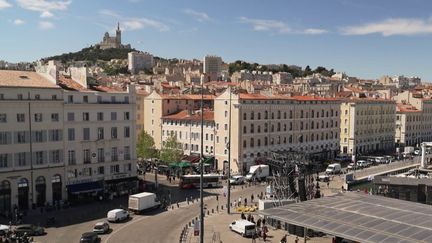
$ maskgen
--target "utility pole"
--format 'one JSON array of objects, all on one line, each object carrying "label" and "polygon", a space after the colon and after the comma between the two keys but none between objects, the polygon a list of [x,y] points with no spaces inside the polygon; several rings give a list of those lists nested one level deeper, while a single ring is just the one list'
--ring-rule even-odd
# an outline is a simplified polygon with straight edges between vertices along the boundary
[{"label": "utility pole", "polygon": [[231,132],[231,106],[232,106],[231,102],[231,98],[232,92],[231,88],[228,88],[230,93],[229,100],[229,126],[228,137],[229,137],[227,146],[228,154],[228,170],[227,177],[228,175],[227,196],[227,204],[226,209],[227,207],[227,213],[230,214],[231,190],[231,185],[230,181],[231,173]]},{"label": "utility pole", "polygon": [[203,175],[204,167],[203,162],[204,164],[204,158],[203,154],[204,150],[203,151],[204,142],[203,144],[204,134],[204,125],[203,127],[204,119],[204,90],[203,92],[204,86],[204,80],[202,80],[201,85],[201,103],[200,101],[201,109],[201,153],[200,174],[200,243],[204,243],[204,211],[203,190]]}]

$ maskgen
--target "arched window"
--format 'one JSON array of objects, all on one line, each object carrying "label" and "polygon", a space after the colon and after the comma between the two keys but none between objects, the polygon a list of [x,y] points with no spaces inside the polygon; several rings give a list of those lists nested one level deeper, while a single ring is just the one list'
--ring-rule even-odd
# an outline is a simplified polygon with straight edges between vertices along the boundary
[{"label": "arched window", "polygon": [[258,133],[261,133],[261,129],[260,125],[258,125],[257,130]]},{"label": "arched window", "polygon": [[268,119],[268,111],[265,111],[264,119]]},{"label": "arched window", "polygon": [[303,137],[301,134],[298,138],[298,142],[303,143]]},{"label": "arched window", "polygon": [[258,120],[262,119],[261,118],[261,113],[259,111],[258,113],[257,117],[258,115]]},{"label": "arched window", "polygon": [[247,118],[247,114],[245,113],[243,113],[243,120],[246,120]]},{"label": "arched window", "polygon": [[278,111],[278,119],[281,119],[281,111]]},{"label": "arched window", "polygon": [[271,115],[271,119],[274,119],[274,112],[272,112]]},{"label": "arched window", "polygon": [[289,113],[289,118],[292,119],[293,117],[293,113],[291,109]]},{"label": "arched window", "polygon": [[274,125],[272,123],[271,128],[271,132],[274,132]]},{"label": "arched window", "polygon": [[42,176],[40,176],[36,179],[35,184],[38,185],[45,184],[45,178]]},{"label": "arched window", "polygon": [[290,135],[289,138],[289,143],[293,143],[292,142],[293,138],[292,140],[292,135]]},{"label": "arched window", "polygon": [[281,124],[279,122],[277,125],[277,131],[280,131],[281,129]]},{"label": "arched window", "polygon": [[245,139],[243,142],[243,148],[246,148],[247,147],[247,143]]},{"label": "arched window", "polygon": [[245,125],[243,128],[243,133],[246,134],[247,133],[247,129]]},{"label": "arched window", "polygon": [[264,145],[267,146],[268,144],[268,138],[266,136],[264,140]]},{"label": "arched window", "polygon": [[254,112],[252,111],[250,115],[250,119],[253,120],[254,120]]},{"label": "arched window", "polygon": [[284,119],[287,119],[287,114],[288,113],[284,112]]},{"label": "arched window", "polygon": [[311,124],[311,129],[314,129],[314,121],[312,121]]},{"label": "arched window", "polygon": [[287,131],[287,125],[285,123],[284,125],[283,128],[284,126],[284,131]]},{"label": "arched window", "polygon": [[254,124],[251,124],[250,132],[253,133],[254,133]]},{"label": "arched window", "polygon": [[250,141],[250,147],[254,147],[254,138],[251,138]]},{"label": "arched window", "polygon": [[257,146],[260,147],[261,145],[261,140],[259,138],[257,141]]}]

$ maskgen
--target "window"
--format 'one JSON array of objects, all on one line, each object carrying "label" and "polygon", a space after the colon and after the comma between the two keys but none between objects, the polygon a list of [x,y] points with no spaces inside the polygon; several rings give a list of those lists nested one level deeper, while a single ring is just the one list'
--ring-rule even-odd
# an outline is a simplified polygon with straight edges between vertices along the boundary
[{"label": "window", "polygon": [[87,140],[86,141],[90,140],[90,128],[83,128],[83,140]]},{"label": "window", "polygon": [[68,131],[68,141],[74,141],[75,139],[75,129],[73,128],[69,128]]},{"label": "window", "polygon": [[111,112],[111,120],[114,120],[112,121],[117,120],[117,112]]},{"label": "window", "polygon": [[224,124],[224,129],[227,130],[228,130],[228,124]]},{"label": "window", "polygon": [[97,115],[97,120],[99,121],[103,121],[104,119],[103,112],[98,112]]},{"label": "window", "polygon": [[264,119],[268,119],[268,111],[265,111],[265,114]]},{"label": "window", "polygon": [[112,165],[111,164],[110,169],[111,174],[118,173],[119,173],[119,165]]},{"label": "window", "polygon": [[89,121],[89,112],[83,112],[83,121]]},{"label": "window", "polygon": [[99,168],[98,166],[98,174],[103,175],[104,173],[104,166],[100,166]]},{"label": "window", "polygon": [[0,132],[0,145],[10,144],[11,143],[10,132]]},{"label": "window", "polygon": [[17,166],[21,167],[26,166],[26,154],[25,152],[21,152],[16,154],[15,154]]},{"label": "window", "polygon": [[91,163],[90,154],[90,150],[88,149],[84,149],[83,152],[83,160],[84,164],[88,164]]},{"label": "window", "polygon": [[245,125],[243,128],[243,134],[246,134],[247,132],[247,127]]},{"label": "window", "polygon": [[97,101],[98,103],[102,103],[102,97],[101,96],[97,96]]},{"label": "window", "polygon": [[117,147],[112,147],[111,152],[111,161],[118,161],[118,158]]},{"label": "window", "polygon": [[50,151],[50,159],[51,163],[60,163],[60,150],[52,150],[54,151]]},{"label": "window", "polygon": [[52,100],[57,100],[57,95],[52,95]]},{"label": "window", "polygon": [[25,114],[24,113],[21,113],[17,114],[17,122],[25,122]]},{"label": "window", "polygon": [[76,164],[75,151],[73,150],[69,150],[68,153],[68,164],[70,165],[74,165]]},{"label": "window", "polygon": [[88,96],[86,95],[84,96],[83,97],[83,103],[88,103]]},{"label": "window", "polygon": [[17,132],[15,133],[16,135],[16,143],[20,144],[25,143],[26,143],[26,132],[22,131],[21,132]]},{"label": "window", "polygon": [[61,139],[61,130],[57,129],[53,129],[55,130],[51,130],[50,129],[49,134],[50,141],[60,141]]},{"label": "window", "polygon": [[254,120],[254,112],[251,112],[250,117],[251,120]]},{"label": "window", "polygon": [[74,121],[75,120],[74,113],[72,112],[68,112],[67,115],[67,120],[70,121]]},{"label": "window", "polygon": [[224,113],[226,118],[228,115],[228,111],[225,111]]},{"label": "window", "polygon": [[73,95],[68,95],[68,103],[73,103],[73,99],[74,101],[73,96]]},{"label": "window", "polygon": [[58,122],[59,120],[59,114],[57,113],[52,113],[51,116],[51,121],[54,122]]},{"label": "window", "polygon": [[0,123],[6,123],[7,121],[7,115],[3,113],[1,114],[0,115]]},{"label": "window", "polygon": [[97,131],[97,136],[98,140],[104,139],[104,129],[103,127],[99,127]]},{"label": "window", "polygon": [[124,160],[129,160],[131,159],[130,152],[130,148],[129,146],[125,146],[124,149]]},{"label": "window", "polygon": [[0,154],[0,168],[7,168],[8,166],[8,154]]},{"label": "window", "polygon": [[18,94],[17,96],[18,100],[23,100],[23,94]]},{"label": "window", "polygon": [[251,138],[250,141],[250,147],[254,147],[254,138]]},{"label": "window", "polygon": [[40,95],[38,94],[35,95],[35,100],[40,100]]},{"label": "window", "polygon": [[125,104],[129,104],[129,97],[127,96],[124,97],[124,102]]},{"label": "window", "polygon": [[124,127],[124,137],[129,138],[130,136],[130,127],[128,126],[126,127]]},{"label": "window", "polygon": [[99,164],[101,162],[105,162],[104,148],[98,148],[97,155],[98,160]]},{"label": "window", "polygon": [[111,130],[111,138],[113,139],[117,139],[117,127],[112,127]]},{"label": "window", "polygon": [[116,102],[116,97],[115,96],[111,96],[111,102],[114,103]]},{"label": "window", "polygon": [[82,172],[83,176],[92,176],[92,168],[90,167],[91,168],[84,167],[86,168],[83,168]]},{"label": "window", "polygon": [[42,122],[42,113],[38,113],[34,114],[34,121],[37,122]]},{"label": "window", "polygon": [[34,131],[33,134],[34,138],[33,136],[33,141],[37,143],[42,142],[45,140],[44,137],[44,131]]},{"label": "window", "polygon": [[43,151],[38,151],[36,152],[35,153],[35,161],[36,165],[42,165],[43,163]]},{"label": "window", "polygon": [[130,113],[128,112],[124,112],[124,120],[130,120]]}]

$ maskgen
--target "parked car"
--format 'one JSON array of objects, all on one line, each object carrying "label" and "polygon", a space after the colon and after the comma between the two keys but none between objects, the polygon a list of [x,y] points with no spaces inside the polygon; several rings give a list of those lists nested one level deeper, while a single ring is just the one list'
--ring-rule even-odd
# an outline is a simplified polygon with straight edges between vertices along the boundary
[{"label": "parked car", "polygon": [[326,174],[322,174],[324,175],[319,175],[318,180],[322,182],[329,182],[330,180],[330,176]]},{"label": "parked car", "polygon": [[130,217],[129,212],[123,209],[113,209],[107,213],[107,220],[110,222],[119,222],[127,219]]},{"label": "parked car", "polygon": [[19,225],[15,227],[15,233],[18,235],[24,235],[26,232],[28,236],[34,236],[43,235],[45,232],[44,228],[39,226],[37,226],[30,224],[22,224],[24,225]]},{"label": "parked car", "polygon": [[252,236],[256,234],[256,229],[255,224],[249,221],[245,220],[236,220],[229,225],[229,229],[240,234],[244,237]]},{"label": "parked car", "polygon": [[1,225],[0,223],[0,236],[4,236],[5,235],[10,231],[10,227],[7,225]]},{"label": "parked car", "polygon": [[341,173],[341,165],[337,163],[332,164],[328,165],[328,166],[325,172],[328,174],[337,174]]},{"label": "parked car", "polygon": [[230,184],[235,185],[245,184],[244,183],[245,181],[245,177],[240,175],[234,175],[236,176],[232,176],[230,179]]},{"label": "parked car", "polygon": [[360,168],[364,168],[368,167],[368,163],[364,160],[358,160],[357,163],[357,167]]},{"label": "parked car", "polygon": [[80,239],[80,243],[99,243],[101,239],[99,237],[97,233],[93,232],[85,232],[87,233],[83,233]]},{"label": "parked car", "polygon": [[97,222],[94,227],[93,230],[93,232],[100,234],[104,234],[109,232],[110,228],[109,224],[106,222]]},{"label": "parked car", "polygon": [[375,160],[377,164],[386,164],[387,163],[387,159],[384,157],[380,157],[382,156],[378,157],[375,157]]},{"label": "parked car", "polygon": [[347,169],[352,170],[356,169],[355,163],[353,162],[351,162],[347,167]]}]

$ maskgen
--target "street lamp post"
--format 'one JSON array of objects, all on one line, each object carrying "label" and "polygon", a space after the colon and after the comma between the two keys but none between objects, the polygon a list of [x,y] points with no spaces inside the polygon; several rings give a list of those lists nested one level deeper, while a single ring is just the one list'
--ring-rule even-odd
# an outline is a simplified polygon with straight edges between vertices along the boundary
[{"label": "street lamp post", "polygon": [[227,175],[228,179],[227,192],[227,204],[226,209],[227,207],[227,213],[230,214],[231,190],[230,175],[231,177],[231,109],[232,103],[231,105],[232,98],[231,100],[232,91],[230,87],[229,89],[230,93],[229,100],[229,126],[228,137],[229,137],[227,146],[228,154],[228,171]]},{"label": "street lamp post", "polygon": [[203,154],[204,150],[203,151],[204,142],[203,144],[204,134],[204,113],[204,90],[203,92],[204,86],[204,80],[202,80],[201,85],[201,100],[200,104],[201,112],[201,151],[200,149],[201,154],[200,173],[200,243],[204,243],[204,211],[203,190],[203,175],[204,167],[203,162],[204,164],[204,158]]}]

